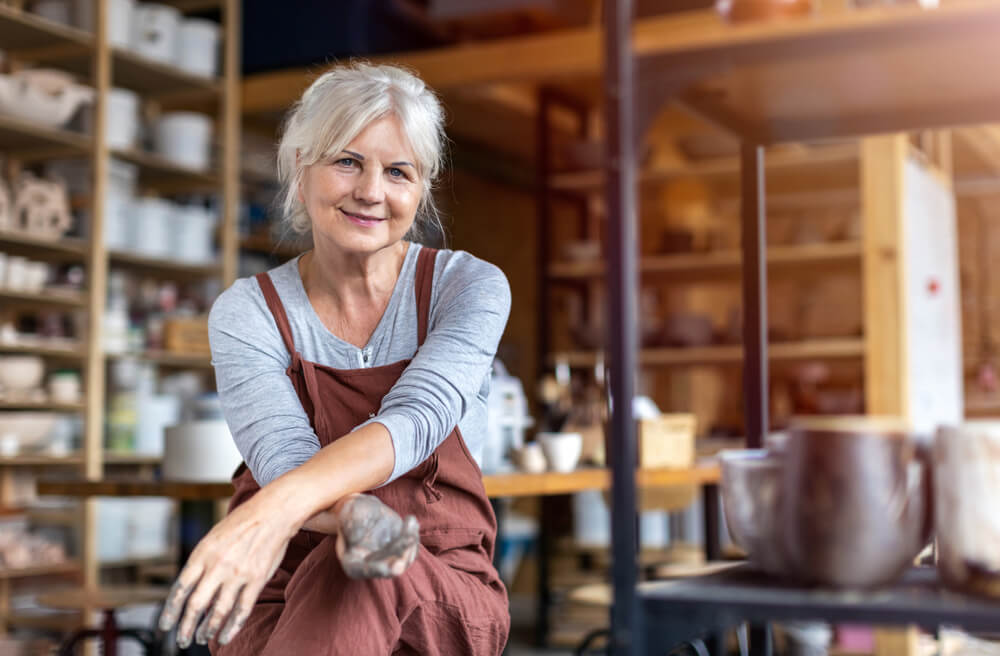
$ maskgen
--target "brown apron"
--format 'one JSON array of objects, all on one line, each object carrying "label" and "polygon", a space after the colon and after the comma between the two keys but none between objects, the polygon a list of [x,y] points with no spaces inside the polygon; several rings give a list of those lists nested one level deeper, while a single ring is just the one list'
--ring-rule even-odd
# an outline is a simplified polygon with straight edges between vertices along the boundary
[{"label": "brown apron", "polygon": [[[351,580],[345,574],[335,553],[335,538],[302,530],[291,541],[282,564],[261,593],[246,624],[228,646],[210,645],[215,656],[313,654],[372,656],[396,654],[445,655],[497,655],[502,652],[510,628],[507,593],[492,564],[497,523],[484,489],[480,472],[457,427],[420,466],[387,485],[370,492],[402,516],[415,515],[420,523],[420,545],[417,559],[403,575],[391,579]],[[304,360],[296,350],[287,317],[269,275],[263,273],[256,276],[293,361],[287,372],[323,447],[378,413],[381,401],[407,367],[409,360],[377,367],[350,370],[336,369]],[[418,256],[415,285],[418,314],[418,345],[426,338],[436,250],[423,247]],[[232,478],[236,491],[230,503],[230,512],[260,489],[243,463]]]}]

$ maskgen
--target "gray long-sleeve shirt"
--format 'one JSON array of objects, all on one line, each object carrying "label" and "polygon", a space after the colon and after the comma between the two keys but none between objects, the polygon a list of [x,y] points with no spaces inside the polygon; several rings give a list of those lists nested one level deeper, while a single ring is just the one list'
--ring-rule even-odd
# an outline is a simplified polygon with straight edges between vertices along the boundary
[{"label": "gray long-sleeve shirt", "polygon": [[[289,319],[296,348],[306,360],[345,370],[384,365],[412,358],[404,372],[382,401],[379,413],[372,420],[383,424],[389,431],[395,451],[395,465],[388,483],[422,463],[458,424],[473,456],[480,462],[485,437],[491,365],[511,307],[510,287],[505,276],[498,268],[463,251],[441,250],[436,259],[427,338],[417,353],[417,309],[413,290],[419,244],[411,244],[387,307],[368,343],[360,349],[330,333],[314,311],[303,287],[296,258],[269,272]],[[291,360],[256,279],[240,278],[216,300],[209,315],[209,335],[218,388],[224,414],[237,446],[255,479],[262,486],[308,460],[321,446],[285,371]]]}]

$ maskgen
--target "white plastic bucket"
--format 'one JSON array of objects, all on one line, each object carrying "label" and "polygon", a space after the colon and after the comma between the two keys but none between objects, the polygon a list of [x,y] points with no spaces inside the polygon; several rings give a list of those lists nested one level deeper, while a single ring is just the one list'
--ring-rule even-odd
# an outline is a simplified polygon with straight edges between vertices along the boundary
[{"label": "white plastic bucket", "polygon": [[179,259],[189,262],[207,263],[213,258],[213,240],[216,217],[215,212],[196,205],[190,205],[182,207],[178,207],[175,213],[175,226],[171,233],[174,240],[172,251]]},{"label": "white plastic bucket", "polygon": [[134,8],[131,19],[131,33],[130,46],[137,52],[151,59],[166,63],[173,63],[177,47],[177,34],[181,19],[181,12],[173,7],[157,3],[137,3]]},{"label": "white plastic bucket", "polygon": [[179,27],[175,62],[177,66],[186,71],[199,75],[210,77],[216,76],[218,72],[218,53],[220,29],[218,23],[206,19],[190,18],[182,21]]},{"label": "white plastic bucket", "polygon": [[139,134],[139,96],[130,90],[121,88],[112,88],[108,95],[108,104],[106,114],[106,141],[109,148],[130,149],[135,145]]},{"label": "white plastic bucket", "polygon": [[154,142],[156,151],[177,164],[198,170],[206,170],[210,164],[212,129],[212,119],[206,115],[192,112],[171,112],[163,115],[155,125],[154,134]]},{"label": "white plastic bucket", "polygon": [[151,256],[164,256],[170,254],[170,235],[171,223],[174,213],[174,204],[159,198],[142,198],[133,203],[133,217],[135,241],[133,248],[143,254]]}]

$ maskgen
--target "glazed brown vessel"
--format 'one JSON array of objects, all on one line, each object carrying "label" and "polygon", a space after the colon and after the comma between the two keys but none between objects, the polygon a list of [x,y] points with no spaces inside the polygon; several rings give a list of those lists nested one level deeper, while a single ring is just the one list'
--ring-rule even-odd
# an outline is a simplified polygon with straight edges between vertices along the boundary
[{"label": "glazed brown vessel", "polygon": [[959,426],[942,426],[936,436],[934,450],[934,471],[938,565],[942,580],[949,586],[972,593],[1000,598],[1000,421],[969,421]]},{"label": "glazed brown vessel", "polygon": [[786,573],[778,510],[781,494],[782,465],[780,457],[763,449],[742,449],[720,451],[721,487],[724,514],[730,536],[736,545],[745,551],[751,564],[767,573],[780,576]]},{"label": "glazed brown vessel", "polygon": [[869,587],[890,582],[904,570],[929,540],[931,525],[929,475],[923,461],[918,458],[914,442],[903,424],[890,418],[858,417],[818,417],[794,420],[783,448],[781,521],[788,572],[799,581],[837,587]]}]

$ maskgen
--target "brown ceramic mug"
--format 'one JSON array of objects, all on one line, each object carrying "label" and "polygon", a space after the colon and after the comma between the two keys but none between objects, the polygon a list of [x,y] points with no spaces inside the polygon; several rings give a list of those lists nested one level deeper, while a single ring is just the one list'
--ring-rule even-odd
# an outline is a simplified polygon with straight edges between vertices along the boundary
[{"label": "brown ceramic mug", "polygon": [[804,417],[792,421],[783,450],[783,463],[781,515],[789,573],[802,582],[839,587],[869,587],[891,582],[910,564],[928,540],[931,526],[928,469],[918,455],[915,441],[903,422],[890,417]]}]

